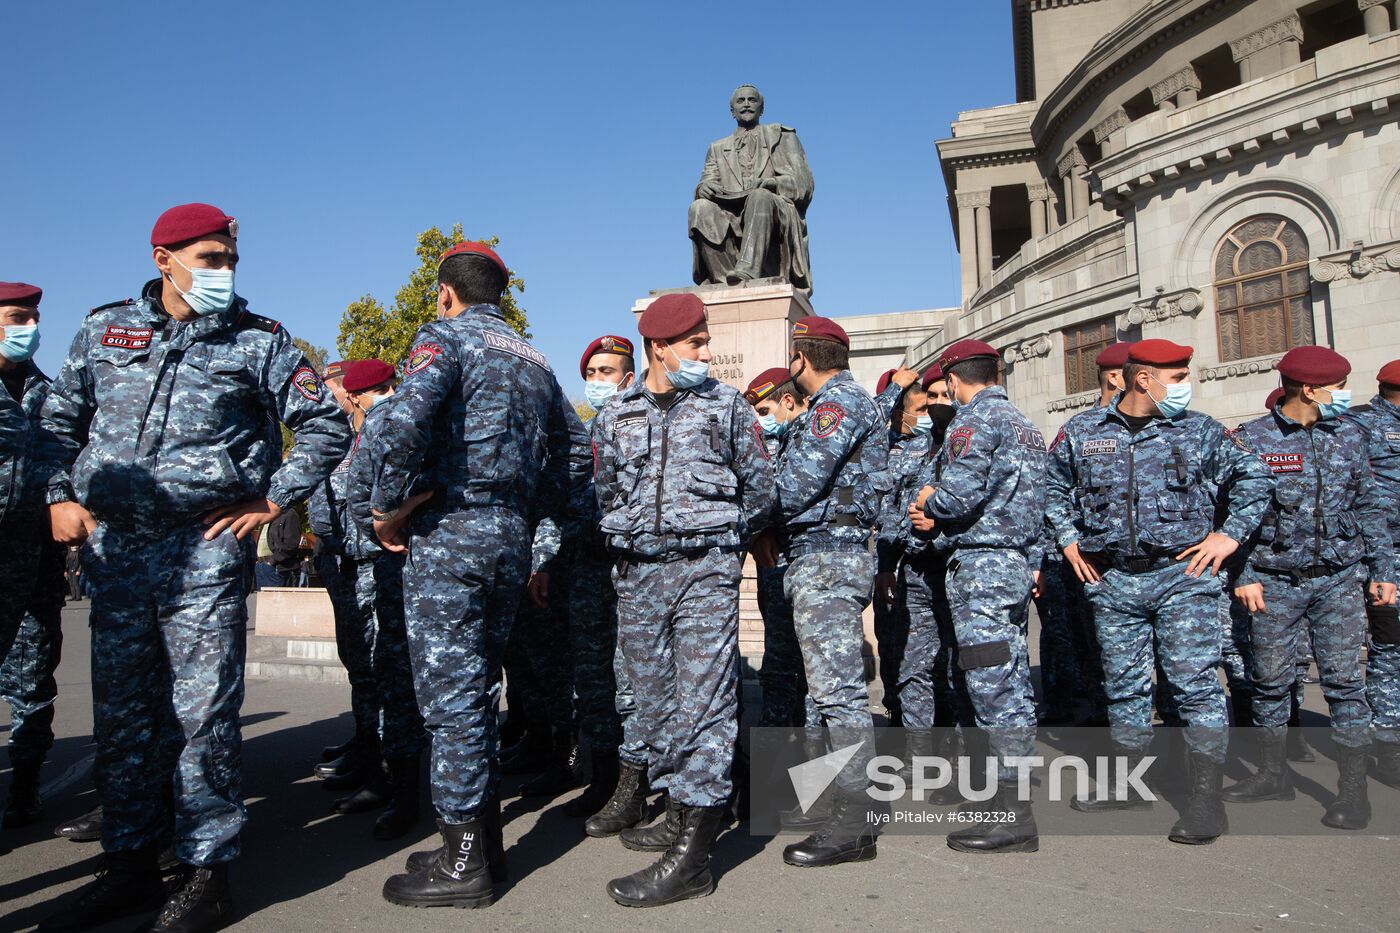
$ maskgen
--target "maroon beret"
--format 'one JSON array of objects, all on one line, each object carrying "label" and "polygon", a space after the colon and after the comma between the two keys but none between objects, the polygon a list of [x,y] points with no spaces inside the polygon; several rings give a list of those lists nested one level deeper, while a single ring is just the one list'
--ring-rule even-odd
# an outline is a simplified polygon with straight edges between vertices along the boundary
[{"label": "maroon beret", "polygon": [[987,358],[1000,359],[1000,354],[996,349],[983,341],[972,339],[965,339],[956,342],[943,350],[938,358],[937,364],[945,374],[951,366],[966,360],[976,358]]},{"label": "maroon beret", "polygon": [[327,363],[324,368],[321,374],[322,380],[327,380],[344,376],[347,361],[341,360]]},{"label": "maroon beret", "polygon": [[791,371],[785,367],[773,367],[762,372],[750,382],[744,393],[745,399],[752,405],[756,404],[773,394],[780,386],[791,381]]},{"label": "maroon beret", "polygon": [[36,286],[17,282],[0,282],[0,305],[34,307],[38,306],[42,297],[42,289]]},{"label": "maroon beret", "polygon": [[1131,342],[1117,342],[1108,345],[1096,357],[1096,366],[1101,369],[1121,369],[1128,361]]},{"label": "maroon beret", "polygon": [[849,336],[837,323],[828,318],[817,316],[807,316],[794,323],[791,335],[793,339],[803,339],[826,340],[839,343],[849,350],[850,344]]},{"label": "maroon beret", "polygon": [[619,336],[606,335],[595,339],[588,346],[580,359],[580,375],[586,378],[586,371],[588,363],[595,354],[604,353],[622,355],[630,358],[634,356],[634,346],[630,340]]},{"label": "maroon beret", "polygon": [[1342,381],[1351,373],[1351,365],[1344,357],[1330,348],[1314,345],[1291,348],[1278,362],[1276,367],[1281,376],[1296,382],[1317,386],[1323,386]]},{"label": "maroon beret", "polygon": [[1278,402],[1283,398],[1284,392],[1283,387],[1275,387],[1266,398],[1265,407],[1266,411],[1271,411]]},{"label": "maroon beret", "polygon": [[877,381],[876,390],[877,395],[883,393],[891,383],[892,379],[897,370],[892,368],[881,374]]},{"label": "maroon beret", "polygon": [[347,361],[344,365],[343,387],[348,392],[359,392],[385,384],[394,379],[395,375],[394,367],[379,359]]},{"label": "maroon beret", "polygon": [[211,235],[225,235],[236,240],[238,233],[238,222],[218,208],[204,203],[191,203],[170,208],[160,215],[152,229],[151,242],[152,247],[169,247]]},{"label": "maroon beret", "polygon": [[1135,342],[1129,345],[1128,362],[1152,366],[1167,366],[1188,364],[1193,354],[1193,348],[1177,344],[1171,341],[1155,338]]},{"label": "maroon beret", "polygon": [[945,377],[942,369],[936,362],[925,370],[921,379],[921,385],[926,391],[934,382],[943,381]]},{"label": "maroon beret", "polygon": [[705,305],[699,297],[692,293],[673,293],[660,296],[651,303],[642,314],[638,325],[639,333],[644,337],[654,339],[669,339],[685,333],[707,321]]},{"label": "maroon beret", "polygon": [[509,272],[498,254],[485,244],[473,241],[465,241],[451,247],[440,256],[439,265],[447,259],[455,255],[468,254],[478,255],[494,263],[505,277],[509,279]]},{"label": "maroon beret", "polygon": [[1386,364],[1382,367],[1377,376],[1377,381],[1383,384],[1400,386],[1400,360],[1395,360]]}]

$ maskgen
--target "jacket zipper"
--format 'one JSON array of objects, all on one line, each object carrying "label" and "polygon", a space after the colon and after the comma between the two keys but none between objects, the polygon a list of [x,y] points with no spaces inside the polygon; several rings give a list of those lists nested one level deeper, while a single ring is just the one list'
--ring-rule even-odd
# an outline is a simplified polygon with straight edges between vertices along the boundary
[{"label": "jacket zipper", "polygon": [[1311,450],[1314,461],[1315,489],[1314,535],[1315,541],[1312,566],[1316,566],[1320,563],[1322,538],[1323,533],[1322,524],[1322,479],[1314,429],[1310,426],[1308,429]]},{"label": "jacket zipper", "polygon": [[1130,538],[1130,545],[1129,556],[1136,556],[1138,548],[1136,530],[1136,520],[1137,494],[1135,486],[1135,446],[1134,439],[1130,437],[1129,442],[1129,459],[1127,481],[1128,526]]},{"label": "jacket zipper", "polygon": [[[657,484],[655,511],[655,535],[660,538],[662,531],[662,510],[664,479],[668,450],[668,417],[669,411],[661,411],[661,447],[656,486]],[[678,397],[671,407],[680,401]]]}]

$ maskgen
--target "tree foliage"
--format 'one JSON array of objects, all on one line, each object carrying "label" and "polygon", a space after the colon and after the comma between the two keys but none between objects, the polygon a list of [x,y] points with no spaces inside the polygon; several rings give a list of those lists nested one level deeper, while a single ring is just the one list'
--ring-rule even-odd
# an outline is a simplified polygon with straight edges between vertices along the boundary
[{"label": "tree foliage", "polygon": [[[410,273],[407,283],[398,290],[392,305],[387,307],[372,295],[365,295],[350,304],[342,315],[337,342],[338,351],[344,359],[378,358],[397,366],[407,355],[418,327],[436,318],[438,257],[450,247],[466,240],[461,223],[457,223],[446,233],[435,226],[419,234],[415,251],[420,265]],[[525,310],[517,302],[516,296],[524,291],[524,281],[513,274],[500,306],[507,323],[522,336],[530,337]],[[476,241],[494,248],[500,239],[494,236]]]}]

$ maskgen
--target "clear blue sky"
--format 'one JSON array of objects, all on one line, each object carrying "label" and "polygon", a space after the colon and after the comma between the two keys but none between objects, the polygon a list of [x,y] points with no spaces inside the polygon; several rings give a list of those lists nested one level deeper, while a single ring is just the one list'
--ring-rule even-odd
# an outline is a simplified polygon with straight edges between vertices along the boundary
[{"label": "clear blue sky", "polygon": [[7,37],[0,107],[7,129],[0,151],[0,280],[26,280],[45,288],[40,365],[54,374],[82,315],[92,306],[133,295],[152,273],[147,236],[155,216],[170,204],[211,201],[241,220],[239,290],[255,311],[280,320],[294,333],[332,350],[340,311],[365,292],[389,301],[413,265],[416,233],[461,221],[471,237],[500,235],[502,256],[528,284],[523,300],[538,346],[553,360],[567,393],[580,394],[575,363],[586,341],[606,331],[634,336],[631,303],[652,289],[690,285],[686,211],[709,142],[733,130],[726,98],[739,83],[756,83],[767,98],[764,119],[797,128],[817,180],[809,221],[817,313],[833,315],[911,310],[957,303],[957,263],[934,143],[959,110],[1014,101],[1008,2],[675,4],[611,3],[244,2],[217,4],[83,2],[3,3],[0,32]]}]

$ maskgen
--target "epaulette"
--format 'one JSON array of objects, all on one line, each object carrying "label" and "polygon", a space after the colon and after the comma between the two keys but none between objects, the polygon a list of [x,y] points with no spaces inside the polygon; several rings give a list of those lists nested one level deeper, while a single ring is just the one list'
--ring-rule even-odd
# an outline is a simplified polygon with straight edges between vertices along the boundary
[{"label": "epaulette", "polygon": [[135,299],[128,298],[122,300],[116,301],[93,308],[89,313],[90,316],[109,309],[135,304]]},{"label": "epaulette", "polygon": [[261,330],[276,334],[281,328],[280,322],[271,319],[260,315],[245,311],[240,316],[236,326],[243,328],[252,328]]}]

